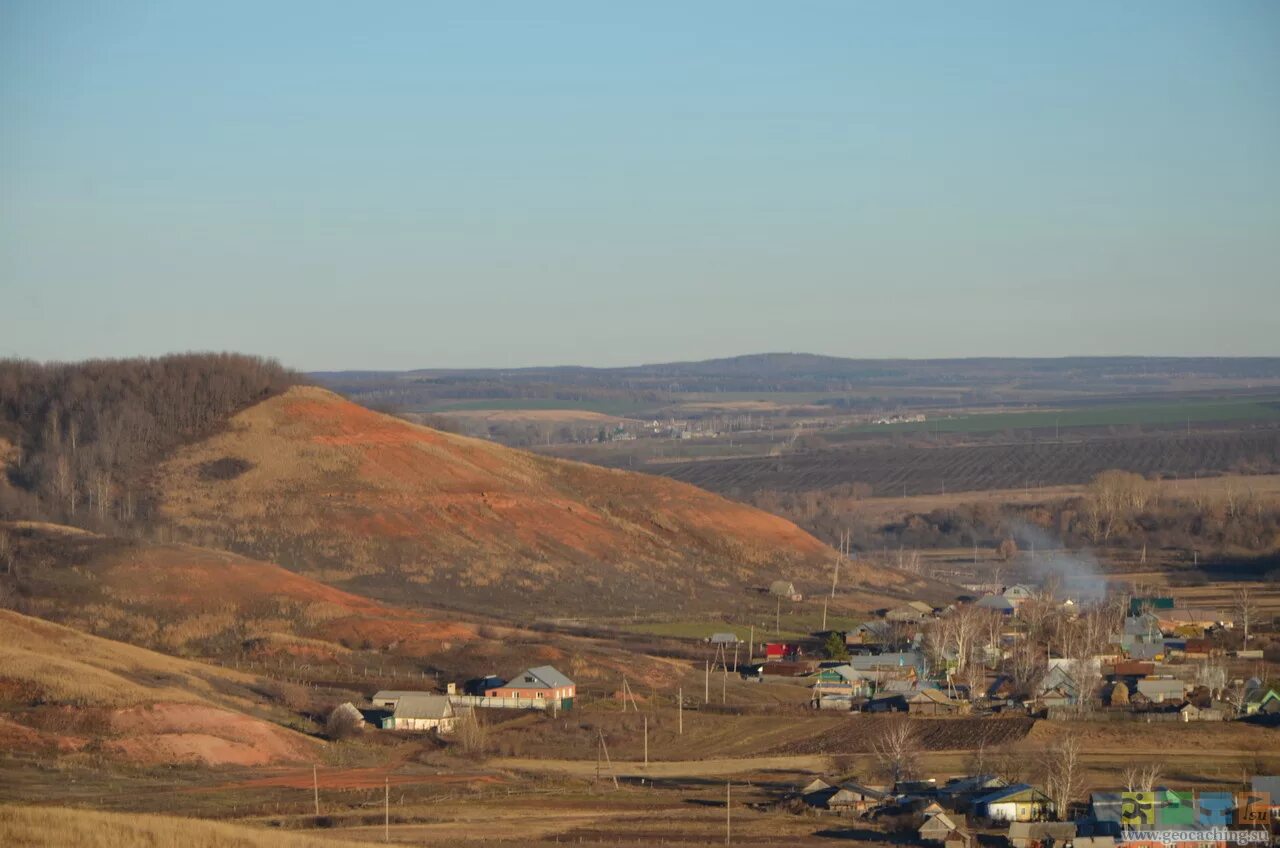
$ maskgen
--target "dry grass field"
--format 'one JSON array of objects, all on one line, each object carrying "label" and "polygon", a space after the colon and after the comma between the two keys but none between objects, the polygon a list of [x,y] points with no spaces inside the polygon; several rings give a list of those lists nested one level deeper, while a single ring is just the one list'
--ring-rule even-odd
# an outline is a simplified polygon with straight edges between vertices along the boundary
[{"label": "dry grass field", "polygon": [[13,848],[136,848],[140,846],[181,846],[189,848],[302,848],[319,844],[333,848],[363,846],[371,844],[332,837],[319,831],[298,835],[237,825],[166,816],[108,813],[58,807],[24,807],[4,805],[0,807],[0,844]]}]

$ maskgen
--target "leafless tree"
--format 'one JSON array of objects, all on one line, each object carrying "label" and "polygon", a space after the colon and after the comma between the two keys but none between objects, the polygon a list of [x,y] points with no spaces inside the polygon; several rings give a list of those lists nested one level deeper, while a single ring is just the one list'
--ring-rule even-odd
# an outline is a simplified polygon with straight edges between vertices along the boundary
[{"label": "leafless tree", "polygon": [[1153,792],[1162,775],[1162,765],[1156,761],[1146,763],[1131,763],[1123,769],[1123,779],[1127,792]]},{"label": "leafless tree", "polygon": [[871,738],[871,747],[884,777],[893,783],[908,779],[918,773],[921,746],[918,727],[908,716],[899,715],[884,721],[882,728]]},{"label": "leafless tree", "polygon": [[1059,820],[1066,820],[1071,802],[1085,791],[1085,776],[1079,739],[1071,735],[1045,751],[1041,759],[1041,765],[1046,793],[1053,802]]},{"label": "leafless tree", "polygon": [[482,755],[488,750],[488,727],[483,723],[475,709],[471,709],[458,719],[455,731],[455,738],[463,752],[469,755]]},{"label": "leafless tree", "polygon": [[1108,470],[1097,475],[1089,486],[1086,508],[1096,540],[1106,542],[1121,524],[1145,508],[1155,495],[1155,489],[1152,484],[1140,475],[1118,470]]},{"label": "leafless tree", "polygon": [[1235,591],[1233,599],[1237,621],[1243,630],[1243,648],[1247,649],[1250,636],[1250,628],[1258,616],[1258,607],[1256,598],[1252,589],[1248,587],[1243,587]]}]

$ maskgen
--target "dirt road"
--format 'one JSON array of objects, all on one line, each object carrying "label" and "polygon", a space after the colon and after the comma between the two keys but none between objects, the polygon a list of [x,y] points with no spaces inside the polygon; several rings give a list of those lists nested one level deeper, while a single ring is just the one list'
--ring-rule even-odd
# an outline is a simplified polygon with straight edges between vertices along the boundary
[{"label": "dirt road", "polygon": [[[648,764],[632,761],[613,761],[613,768],[619,777],[692,778],[766,771],[827,773],[833,768],[829,757],[816,755],[776,756],[741,758],[717,758],[686,761],[655,761]],[[594,777],[597,767],[595,760],[559,760],[535,758],[503,758],[499,764],[504,768],[522,771],[563,774],[578,777]],[[608,775],[608,766],[601,764],[602,774]]]}]

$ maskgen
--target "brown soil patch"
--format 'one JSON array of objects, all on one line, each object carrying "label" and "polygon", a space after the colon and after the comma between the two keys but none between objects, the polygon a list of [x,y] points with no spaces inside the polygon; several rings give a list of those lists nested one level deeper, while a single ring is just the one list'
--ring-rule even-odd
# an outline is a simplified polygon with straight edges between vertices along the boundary
[{"label": "brown soil patch", "polygon": [[197,761],[207,765],[240,765],[251,766],[315,759],[318,744],[297,734],[254,718],[209,706],[188,704],[158,703],[116,712],[111,718],[110,730],[123,737],[104,741],[104,749],[115,756],[134,762],[147,764],[180,761]]}]

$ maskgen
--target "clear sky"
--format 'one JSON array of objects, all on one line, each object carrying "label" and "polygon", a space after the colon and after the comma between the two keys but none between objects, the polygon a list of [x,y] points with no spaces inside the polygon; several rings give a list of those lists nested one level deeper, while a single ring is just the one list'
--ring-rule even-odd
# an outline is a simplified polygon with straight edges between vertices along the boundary
[{"label": "clear sky", "polygon": [[856,356],[1139,354],[1280,355],[1280,2],[1150,0],[1079,2],[475,2],[170,2],[6,0],[0,4],[0,356],[69,359],[216,348],[261,353],[305,369],[636,363],[785,350]]}]

